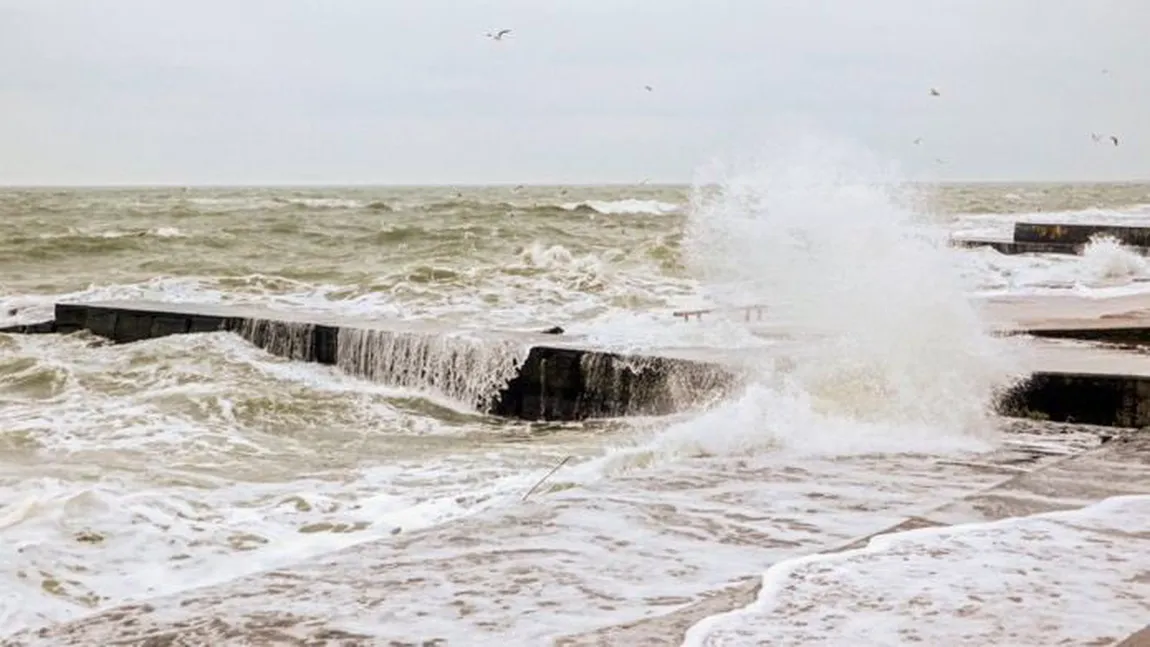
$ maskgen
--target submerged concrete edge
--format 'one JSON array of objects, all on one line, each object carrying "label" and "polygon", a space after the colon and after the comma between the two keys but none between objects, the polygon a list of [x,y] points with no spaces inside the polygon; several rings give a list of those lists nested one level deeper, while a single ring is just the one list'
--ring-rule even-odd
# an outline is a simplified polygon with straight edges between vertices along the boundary
[{"label": "submerged concrete edge", "polygon": [[[531,343],[514,374],[493,396],[477,404],[478,410],[491,415],[535,421],[565,421],[627,416],[668,414],[719,399],[740,383],[741,374],[730,366],[671,357],[632,355],[600,350]],[[340,365],[340,335],[364,330],[354,327],[293,321],[280,321],[208,312],[182,311],[162,311],[149,307],[134,308],[99,304],[56,303],[53,332],[68,334],[83,330],[121,344],[179,334],[223,331],[237,333],[253,344],[273,354],[296,360],[331,365]],[[429,338],[428,334],[403,330],[371,329],[371,334],[409,341]]]},{"label": "submerged concrete edge", "polygon": [[[476,405],[481,412],[496,416],[533,421],[566,421],[627,416],[669,414],[717,401],[742,384],[743,375],[734,367],[695,360],[625,354],[608,351],[532,343],[514,373],[496,393]],[[178,334],[223,331],[236,333],[268,352],[292,359],[330,365],[339,365],[340,332],[359,330],[334,324],[268,320],[229,315],[224,308],[206,308],[204,313],[186,304],[173,304],[173,311],[101,304],[58,303],[53,321],[7,327],[0,332],[67,334],[83,330],[120,344]],[[995,412],[1005,416],[1121,427],[1150,426],[1150,376],[1038,372],[1000,394]],[[1138,344],[1150,343],[1150,328],[1012,331],[1016,334]],[[398,338],[417,334],[401,331],[382,331]]]}]

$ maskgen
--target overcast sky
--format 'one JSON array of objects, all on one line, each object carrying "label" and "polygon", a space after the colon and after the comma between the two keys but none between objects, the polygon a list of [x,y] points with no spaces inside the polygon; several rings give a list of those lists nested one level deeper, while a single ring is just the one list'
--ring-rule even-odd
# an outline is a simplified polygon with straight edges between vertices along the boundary
[{"label": "overcast sky", "polygon": [[[696,167],[734,150],[752,149],[763,132],[799,117],[838,137],[854,138],[919,178],[1009,180],[1150,178],[1150,7],[1148,0],[834,0],[313,0],[201,0],[179,3],[150,0],[0,0],[0,184],[86,184],[419,183],[689,181]],[[1090,132],[1120,137],[1120,146],[1091,141]],[[483,36],[502,27],[514,31],[500,43]]]}]

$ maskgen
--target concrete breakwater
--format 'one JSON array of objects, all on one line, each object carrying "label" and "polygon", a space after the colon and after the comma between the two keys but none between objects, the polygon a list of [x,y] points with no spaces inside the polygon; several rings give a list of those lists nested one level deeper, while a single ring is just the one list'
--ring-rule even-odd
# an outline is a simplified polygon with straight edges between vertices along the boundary
[{"label": "concrete breakwater", "polygon": [[1150,226],[1111,225],[1107,224],[1016,222],[1010,239],[973,238],[957,237],[952,239],[952,244],[963,247],[990,247],[1004,254],[1042,253],[1055,254],[1079,254],[1084,246],[1097,236],[1109,236],[1143,255],[1150,255]]},{"label": "concrete breakwater", "polygon": [[533,420],[561,420],[667,414],[721,397],[738,382],[738,373],[729,362],[721,364],[704,357],[678,357],[673,354],[636,356],[579,346],[580,337],[539,333],[449,330],[425,324],[333,317],[328,314],[270,310],[241,306],[133,302],[113,303],[56,304],[54,321],[5,329],[0,332],[67,334],[83,330],[120,344],[173,335],[225,331],[235,333],[267,352],[290,359],[336,366],[351,374],[394,386],[435,391],[490,415]]},{"label": "concrete breakwater", "polygon": [[[224,331],[234,333],[270,353],[290,359],[334,365],[351,374],[390,385],[437,392],[491,415],[529,420],[569,420],[672,413],[719,400],[741,385],[748,367],[762,358],[752,350],[669,349],[630,354],[597,349],[577,335],[492,331],[450,330],[420,323],[335,318],[328,314],[270,310],[241,306],[131,302],[115,303],[56,304],[54,321],[5,329],[0,332],[68,334],[83,330],[120,344],[173,335]],[[1118,339],[1133,344],[1149,338],[1150,324],[1137,315],[1147,303],[1125,302],[1073,318],[1069,315],[1084,308],[1071,303],[1061,306],[1009,301],[986,306],[1001,333],[1034,334],[1030,379],[1001,395],[1000,414],[1124,427],[1150,426],[1150,356],[1101,344],[1042,339],[1048,337],[1099,339],[1116,330]]]}]

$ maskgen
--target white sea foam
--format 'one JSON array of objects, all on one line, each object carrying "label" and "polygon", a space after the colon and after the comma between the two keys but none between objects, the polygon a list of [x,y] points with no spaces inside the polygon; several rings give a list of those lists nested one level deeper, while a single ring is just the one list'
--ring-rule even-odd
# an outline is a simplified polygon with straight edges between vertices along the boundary
[{"label": "white sea foam", "polygon": [[647,200],[632,198],[618,200],[593,200],[565,203],[561,205],[564,209],[573,210],[583,207],[587,207],[601,214],[607,215],[626,214],[637,214],[660,215],[681,212],[683,209],[682,205],[654,200]]},{"label": "white sea foam", "polygon": [[1102,297],[1115,295],[1150,292],[1150,264],[1145,257],[1112,237],[1099,236],[1084,246],[1081,255],[1047,254],[1006,255],[988,248],[977,248],[961,253],[961,272],[970,290],[975,293],[1055,294],[1072,292],[1077,295]]},{"label": "white sea foam", "polygon": [[1002,645],[1043,647],[1058,644],[1108,644],[1144,627],[1150,615],[1150,582],[1146,577],[1150,544],[1150,496],[1115,497],[1079,510],[1003,520],[992,523],[927,529],[877,536],[864,549],[799,558],[776,564],[765,573],[759,599],[749,607],[703,620],[688,631],[683,644],[690,647],[835,644],[868,645],[916,644],[939,645]]},{"label": "white sea foam", "polygon": [[1126,280],[1137,278],[1150,278],[1150,266],[1146,258],[1112,236],[1096,236],[1082,250],[1082,262],[1087,278],[1099,282],[1103,281]]},{"label": "white sea foam", "polygon": [[4,406],[5,477],[0,480],[0,566],[0,583],[16,597],[0,597],[0,636],[23,627],[71,618],[110,603],[149,598],[276,567],[358,543],[445,522],[514,500],[526,487],[523,466],[540,460],[515,447],[478,461],[467,435],[482,429],[479,416],[429,417],[427,409],[407,412],[400,405],[419,393],[362,382],[333,369],[274,358],[228,334],[170,337],[122,347],[90,346],[83,338],[18,337],[0,347],[0,400]]}]

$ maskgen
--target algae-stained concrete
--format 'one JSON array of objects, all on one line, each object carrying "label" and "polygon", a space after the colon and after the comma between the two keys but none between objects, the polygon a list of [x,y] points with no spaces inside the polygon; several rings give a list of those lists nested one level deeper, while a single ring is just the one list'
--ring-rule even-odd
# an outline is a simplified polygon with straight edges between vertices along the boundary
[{"label": "algae-stained concrete", "polygon": [[1144,248],[1150,247],[1150,223],[1139,226],[1108,224],[1015,222],[1013,233],[1013,241],[1019,243],[1029,243],[1075,245],[1084,245],[1093,238],[1101,235],[1113,237],[1127,245]]}]

